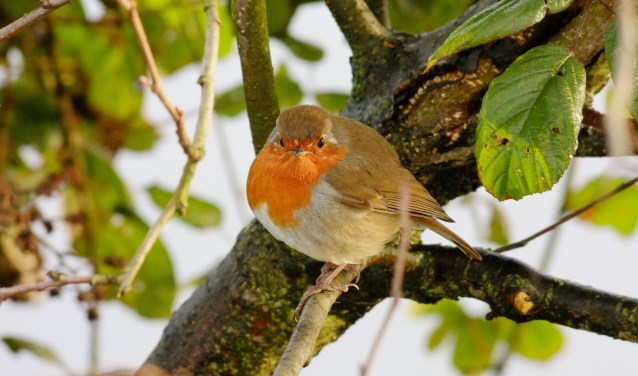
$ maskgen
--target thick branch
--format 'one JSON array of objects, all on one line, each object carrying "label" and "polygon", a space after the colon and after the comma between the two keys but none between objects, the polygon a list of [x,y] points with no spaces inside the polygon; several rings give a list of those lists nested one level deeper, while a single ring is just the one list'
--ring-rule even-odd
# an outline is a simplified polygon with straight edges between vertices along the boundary
[{"label": "thick branch", "polygon": [[354,55],[366,54],[372,46],[377,46],[381,45],[390,38],[392,34],[377,17],[369,7],[365,0],[326,0],[326,4],[332,13],[353,52]]},{"label": "thick branch", "polygon": [[270,55],[265,0],[237,0],[231,2],[237,40],[238,49],[241,62],[245,98],[255,152],[258,152],[265,143],[274,126],[279,113],[279,107],[275,90],[274,74]]},{"label": "thick branch", "polygon": [[[322,264],[287,249],[270,237],[260,225],[252,224],[241,233],[234,249],[208,277],[206,281],[173,316],[158,345],[138,374],[142,375],[159,367],[169,372],[188,370],[194,373],[268,375],[272,373],[294,328],[293,311],[305,288],[313,283]],[[437,246],[413,247],[406,272],[404,289],[406,297],[422,303],[431,303],[443,298],[473,297],[488,303],[492,310],[490,317],[505,316],[519,322],[540,319],[621,339],[638,342],[638,327],[632,324],[638,317],[638,300],[603,292],[539,274],[523,264],[510,258],[482,251],[483,262],[470,261],[455,248]],[[382,255],[374,260],[362,273],[359,291],[354,290],[340,296],[341,303],[333,306],[325,321],[314,351],[335,339],[373,306],[389,294],[394,256]],[[303,315],[317,314],[315,308],[309,305]],[[302,361],[310,349],[306,349],[296,357]],[[309,338],[296,338],[299,342],[313,343]],[[308,336],[315,336],[316,332],[310,331]]]}]

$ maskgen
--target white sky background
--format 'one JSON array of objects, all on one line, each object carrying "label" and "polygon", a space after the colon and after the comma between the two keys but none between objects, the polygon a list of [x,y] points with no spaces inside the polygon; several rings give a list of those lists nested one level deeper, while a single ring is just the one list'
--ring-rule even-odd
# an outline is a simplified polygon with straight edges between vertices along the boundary
[{"label": "white sky background", "polygon": [[[166,227],[162,237],[171,254],[178,283],[183,283],[207,272],[230,250],[239,231],[252,217],[243,197],[244,183],[253,155],[247,119],[243,116],[235,119],[215,118],[205,159],[200,163],[191,192],[219,204],[224,216],[221,228],[201,231],[174,220]],[[564,225],[548,274],[633,298],[638,296],[635,267],[638,263],[638,237],[624,238],[611,229],[602,229],[576,220]],[[45,298],[35,304],[20,304],[9,302],[0,305],[0,337],[12,335],[49,345],[77,373],[87,370],[89,359],[89,328],[84,309],[76,302],[73,288],[68,288],[58,300]],[[277,42],[272,45],[274,65],[285,60],[291,76],[300,82],[305,91],[350,91],[349,49],[324,4],[316,3],[301,7],[292,23],[292,34],[322,47],[327,55],[319,64],[301,62]],[[560,327],[566,341],[563,350],[549,362],[536,363],[514,356],[506,369],[508,375],[566,375],[632,374],[638,367],[638,345],[593,334]],[[116,167],[126,182],[143,216],[150,224],[160,213],[145,193],[145,187],[157,183],[172,190],[176,185],[185,159],[176,139],[172,122],[155,97],[149,94],[145,100],[145,112],[163,136],[154,149],[146,153],[121,152],[116,161]],[[434,352],[426,350],[425,345],[436,320],[413,318],[408,311],[410,303],[404,302],[394,318],[371,371],[370,375],[453,375],[458,373],[451,366],[451,342]],[[156,344],[167,321],[142,319],[118,301],[101,304],[99,325],[100,337],[100,362],[102,371],[140,366]],[[388,306],[385,301],[352,327],[335,343],[325,347],[303,372],[303,376],[332,374],[357,375]],[[551,192],[526,198],[521,201],[502,203],[512,230],[511,239],[520,239],[553,222],[564,187],[560,182]],[[164,80],[164,85],[174,103],[190,113],[199,103],[200,90],[196,83],[200,68],[191,66]],[[28,354],[14,355],[0,344],[0,375],[62,375],[59,369]],[[574,180],[577,186],[603,171],[614,174],[633,175],[637,171],[635,159],[591,159],[581,160]],[[457,223],[453,228],[473,245],[486,246],[474,218],[460,198],[445,207]],[[221,61],[218,70],[218,93],[241,82],[238,57],[232,56]],[[537,266],[547,239],[545,237],[507,255]],[[494,200],[481,189],[474,210],[481,213],[481,223],[487,223],[487,206],[479,202]],[[487,304],[465,298],[463,303],[479,316],[488,311]],[[68,247],[64,233],[57,231],[52,242],[62,249]],[[51,199],[44,204],[50,214],[59,210],[59,200]],[[238,182],[230,184],[226,167],[234,167]],[[232,161],[225,160],[220,150],[220,144],[227,144]],[[183,291],[174,309],[190,295],[191,291]],[[188,122],[191,134],[196,119],[189,117]],[[427,237],[432,243],[440,240]]]}]

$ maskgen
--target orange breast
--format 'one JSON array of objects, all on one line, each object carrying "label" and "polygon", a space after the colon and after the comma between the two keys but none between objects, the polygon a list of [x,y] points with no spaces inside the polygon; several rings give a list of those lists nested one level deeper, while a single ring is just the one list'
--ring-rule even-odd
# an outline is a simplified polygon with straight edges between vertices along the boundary
[{"label": "orange breast", "polygon": [[294,227],[298,221],[294,215],[296,211],[311,204],[312,190],[323,174],[335,166],[345,155],[345,148],[328,145],[318,152],[296,157],[284,150],[273,145],[266,145],[256,157],[250,169],[247,184],[247,195],[250,208],[255,209],[265,203],[268,208],[268,214],[271,220],[280,227]]}]

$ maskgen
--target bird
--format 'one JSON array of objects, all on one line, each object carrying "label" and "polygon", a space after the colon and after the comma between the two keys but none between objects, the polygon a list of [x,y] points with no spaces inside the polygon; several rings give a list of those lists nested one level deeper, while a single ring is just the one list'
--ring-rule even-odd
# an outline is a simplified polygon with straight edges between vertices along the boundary
[{"label": "bird", "polygon": [[249,206],[261,224],[278,240],[314,259],[326,263],[315,285],[306,291],[295,311],[295,318],[299,317],[305,303],[312,296],[322,291],[346,291],[355,284],[335,286],[330,283],[344,269],[356,270],[355,266],[383,251],[386,244],[394,239],[400,228],[401,186],[406,186],[409,192],[408,213],[413,227],[430,229],[456,244],[469,259],[481,260],[482,256],[469,244],[439,221],[454,222],[411,172],[402,166],[397,152],[381,134],[361,122],[332,113],[313,105],[296,105],[281,112],[271,133],[250,167],[246,187]]}]

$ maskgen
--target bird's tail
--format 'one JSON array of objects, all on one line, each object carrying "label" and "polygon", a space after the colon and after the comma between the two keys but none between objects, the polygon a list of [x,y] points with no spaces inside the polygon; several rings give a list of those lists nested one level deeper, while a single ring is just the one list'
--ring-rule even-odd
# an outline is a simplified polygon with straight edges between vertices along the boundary
[{"label": "bird's tail", "polygon": [[482,260],[482,256],[471,246],[459,236],[444,225],[435,219],[431,217],[420,217],[415,219],[416,221],[456,244],[469,259],[473,259]]}]

